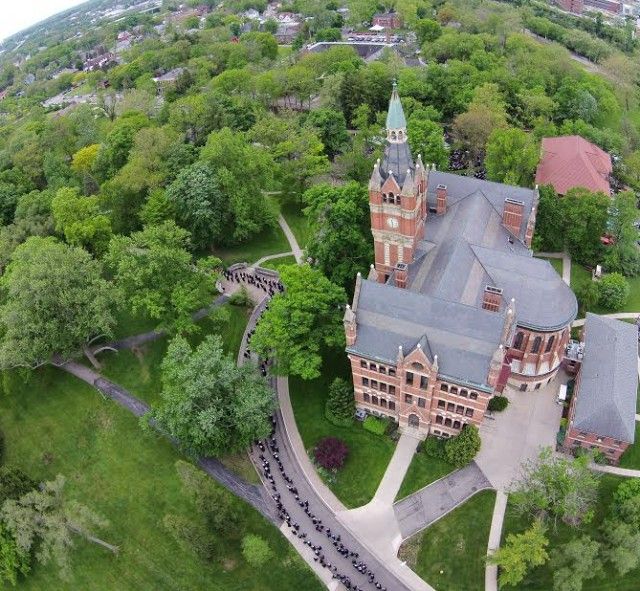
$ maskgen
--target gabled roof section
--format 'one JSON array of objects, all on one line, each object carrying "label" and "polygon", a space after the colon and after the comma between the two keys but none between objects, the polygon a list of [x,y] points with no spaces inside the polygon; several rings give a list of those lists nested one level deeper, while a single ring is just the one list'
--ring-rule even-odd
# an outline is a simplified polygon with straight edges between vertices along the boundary
[{"label": "gabled roof section", "polygon": [[543,138],[541,147],[542,157],[536,172],[536,183],[540,185],[549,184],[553,186],[557,193],[563,195],[573,187],[583,187],[593,191],[601,191],[608,195],[610,194],[610,184],[608,178],[612,171],[612,164],[610,156],[597,146],[589,142],[580,136],[564,136],[560,137]]},{"label": "gabled roof section", "polygon": [[490,364],[504,325],[504,314],[484,310],[476,307],[448,301],[384,284],[363,280],[359,300],[357,315],[358,328],[356,342],[346,350],[367,358],[395,364],[399,345],[407,355],[420,344],[426,355],[433,359],[437,354],[440,373],[462,381],[486,387]]},{"label": "gabled roof section", "polygon": [[576,429],[612,438],[630,443],[634,443],[635,431],[635,417],[638,382],[638,330],[636,325],[609,318],[588,313],[585,322],[585,350],[579,377],[580,382],[576,395],[573,424]]},{"label": "gabled roof section", "polygon": [[386,121],[386,129],[406,129],[407,125],[403,109],[397,89],[397,85],[395,81],[393,83],[393,88],[389,104]]}]

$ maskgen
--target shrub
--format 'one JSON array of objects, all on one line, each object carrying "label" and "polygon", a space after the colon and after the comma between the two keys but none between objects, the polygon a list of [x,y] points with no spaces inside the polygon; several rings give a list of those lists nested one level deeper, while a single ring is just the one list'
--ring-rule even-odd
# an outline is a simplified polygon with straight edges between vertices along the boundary
[{"label": "shrub", "polygon": [[4,459],[5,445],[4,433],[0,430],[0,465],[2,464]]},{"label": "shrub", "polygon": [[611,310],[617,310],[622,308],[627,302],[629,294],[629,285],[624,276],[618,273],[611,273],[604,276],[600,281],[598,285],[599,297],[599,303],[604,307]]},{"label": "shrub", "polygon": [[366,417],[363,423],[364,429],[372,433],[379,435],[383,435],[385,432],[387,427],[388,419],[379,418],[372,415]]},{"label": "shrub", "polygon": [[354,421],[355,406],[352,386],[345,380],[337,377],[332,383],[329,389],[329,394],[325,406],[325,415],[328,421],[335,425],[348,427],[352,425]]},{"label": "shrub", "polygon": [[336,470],[342,467],[348,454],[348,447],[343,441],[337,438],[329,437],[320,440],[314,449],[314,455],[315,459],[321,467],[330,470]]},{"label": "shrub", "polygon": [[202,523],[185,516],[172,514],[166,514],[163,519],[163,525],[181,548],[188,552],[192,552],[202,560],[211,560],[214,556],[214,547],[213,538]]},{"label": "shrub", "polygon": [[433,435],[429,435],[421,444],[421,449],[427,456],[440,459],[445,459],[445,445],[446,441],[440,438]]},{"label": "shrub", "polygon": [[459,435],[446,441],[445,446],[445,460],[457,467],[462,467],[470,463],[479,451],[481,446],[481,442],[477,427],[473,425],[466,425],[462,430]]},{"label": "shrub", "polygon": [[0,508],[6,499],[17,499],[36,488],[38,483],[21,470],[17,468],[6,466],[0,467]]},{"label": "shrub", "polygon": [[272,558],[273,554],[268,542],[259,536],[252,534],[247,534],[242,541],[242,552],[245,559],[251,566],[256,567],[262,566]]},{"label": "shrub", "polygon": [[505,396],[493,396],[489,401],[488,406],[488,410],[491,411],[500,412],[506,409],[509,403],[509,399]]},{"label": "shrub", "polygon": [[254,306],[254,303],[246,287],[247,286],[241,286],[241,288],[232,294],[229,299],[229,304],[240,307],[244,307],[249,308]]}]

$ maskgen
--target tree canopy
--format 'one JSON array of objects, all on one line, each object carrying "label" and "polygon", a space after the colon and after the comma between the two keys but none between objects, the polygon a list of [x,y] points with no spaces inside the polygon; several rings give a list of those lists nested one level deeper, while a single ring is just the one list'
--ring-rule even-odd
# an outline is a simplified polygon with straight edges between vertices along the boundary
[{"label": "tree canopy", "polygon": [[101,275],[101,265],[81,248],[65,245],[52,238],[31,237],[15,250],[12,260],[0,281],[4,301],[0,307],[0,323],[2,327],[2,338],[0,342],[0,366],[7,368],[20,366],[34,367],[51,362],[56,358],[63,360],[79,355],[91,337],[111,334],[115,322],[113,312],[114,296],[112,287]]},{"label": "tree canopy", "polygon": [[222,339],[216,335],[209,335],[196,347],[192,347],[184,337],[177,335],[171,342],[162,363],[162,387],[160,404],[151,412],[153,417],[161,428],[177,439],[181,447],[192,453],[207,456],[216,456],[248,448],[253,440],[266,437],[271,430],[270,417],[275,408],[274,393],[266,381],[251,364],[237,366],[234,360],[224,353]]},{"label": "tree canopy", "polygon": [[312,379],[319,376],[322,362],[321,351],[323,347],[338,347],[344,344],[341,307],[346,303],[346,294],[344,290],[330,281],[318,270],[306,264],[281,267],[280,276],[286,291],[273,297],[256,328],[252,340],[252,348],[264,358],[274,359],[273,373],[284,375],[298,375],[305,379]]}]

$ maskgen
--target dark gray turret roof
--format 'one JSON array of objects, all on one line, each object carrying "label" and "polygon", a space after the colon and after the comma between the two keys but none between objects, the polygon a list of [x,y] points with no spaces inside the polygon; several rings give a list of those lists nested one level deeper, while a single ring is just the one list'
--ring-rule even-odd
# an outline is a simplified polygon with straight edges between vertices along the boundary
[{"label": "dark gray turret roof", "polygon": [[385,181],[389,175],[389,171],[393,171],[394,177],[401,188],[406,176],[407,170],[410,170],[413,176],[415,168],[410,148],[407,141],[399,143],[387,143],[380,167],[380,174]]}]

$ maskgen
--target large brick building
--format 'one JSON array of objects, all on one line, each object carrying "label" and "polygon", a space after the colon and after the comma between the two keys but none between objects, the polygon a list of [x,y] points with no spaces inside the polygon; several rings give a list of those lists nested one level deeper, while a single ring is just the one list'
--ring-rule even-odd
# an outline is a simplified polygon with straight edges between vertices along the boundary
[{"label": "large brick building", "polygon": [[490,398],[502,390],[508,381],[521,390],[535,390],[555,377],[577,308],[576,298],[547,261],[533,258],[530,247],[535,224],[536,191],[440,172],[425,166],[419,155],[414,162],[407,140],[406,120],[395,85],[387,114],[387,140],[383,159],[376,164],[369,184],[371,225],[376,259],[368,278],[358,277],[352,306],[346,309],[344,322],[357,406],[373,413],[389,416],[422,435],[430,433],[447,437],[457,434],[465,423],[481,423]]},{"label": "large brick building", "polygon": [[638,330],[635,325],[617,320],[587,313],[584,331],[584,353],[579,366],[573,395],[570,405],[567,430],[563,445],[565,451],[574,451],[578,448],[601,451],[610,462],[617,463],[623,453],[635,439],[635,418],[638,381]]}]

